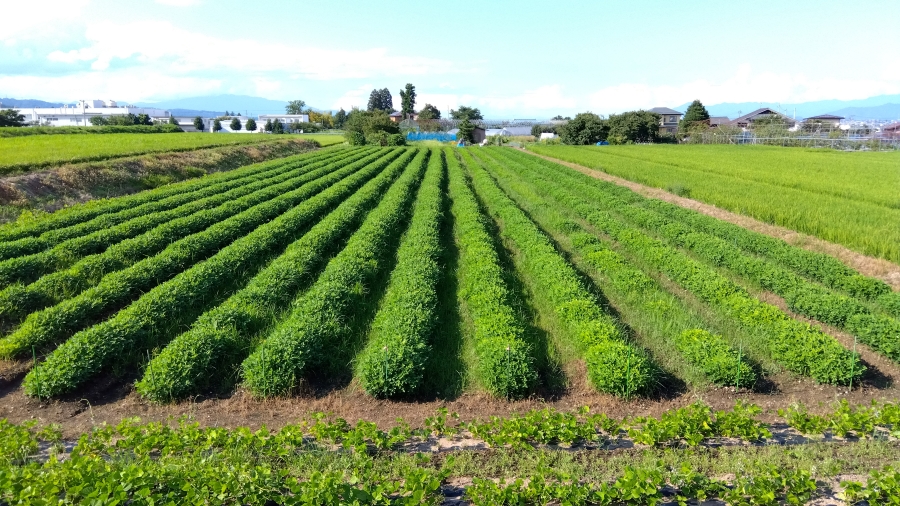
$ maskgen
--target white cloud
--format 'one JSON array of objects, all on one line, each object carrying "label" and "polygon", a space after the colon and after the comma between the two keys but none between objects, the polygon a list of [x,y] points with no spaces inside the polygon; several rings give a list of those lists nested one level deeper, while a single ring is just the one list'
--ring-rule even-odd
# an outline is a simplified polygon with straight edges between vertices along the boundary
[{"label": "white cloud", "polygon": [[0,88],[10,96],[23,97],[39,97],[46,100],[68,102],[79,99],[114,99],[123,102],[138,102],[187,94],[198,95],[214,92],[229,92],[233,90],[223,90],[222,80],[191,77],[179,77],[160,72],[146,72],[137,73],[121,70],[104,72],[81,72],[57,77],[37,76],[0,76]]},{"label": "white cloud", "polygon": [[885,94],[900,93],[900,71],[893,75],[887,69],[878,77],[847,76],[838,78],[823,76],[809,77],[803,74],[778,74],[766,71],[755,72],[749,65],[742,65],[732,77],[718,83],[702,79],[678,85],[651,86],[643,84],[623,84],[604,88],[590,95],[588,102],[594,112],[605,114],[640,108],[659,106],[674,107],[698,98],[707,104],[734,102],[795,103],[830,99],[850,100]]},{"label": "white cloud", "polygon": [[547,110],[570,109],[576,107],[577,102],[574,98],[563,95],[561,85],[549,85],[525,91],[517,95],[486,97],[479,99],[478,103],[496,110],[541,111]]},{"label": "white cloud", "polygon": [[430,58],[395,55],[380,47],[355,51],[296,46],[283,43],[241,39],[218,38],[184,30],[162,21],[142,21],[117,25],[89,24],[85,36],[91,42],[88,46],[66,52],[54,51],[47,57],[52,61],[72,63],[82,61],[91,63],[91,68],[98,70],[108,69],[114,59],[135,61],[142,64],[165,63],[172,71],[183,73],[208,70],[235,70],[243,72],[287,72],[293,76],[322,80],[400,75],[405,76],[428,75],[452,72],[454,67],[450,62]]},{"label": "white cloud", "polygon": [[348,111],[355,107],[364,108],[367,106],[369,94],[374,87],[370,84],[365,84],[346,92],[333,103],[331,107],[334,109],[340,109],[342,108]]},{"label": "white cloud", "polygon": [[67,25],[78,24],[85,7],[89,4],[89,0],[32,0],[30,1],[12,1],[4,2],[3,7],[4,19],[8,21],[3,24],[3,30],[0,36],[7,44],[16,38],[38,38],[50,35],[59,35],[60,25]]},{"label": "white cloud", "polygon": [[200,0],[155,0],[155,2],[160,4],[179,7],[184,7],[198,5],[203,2]]}]

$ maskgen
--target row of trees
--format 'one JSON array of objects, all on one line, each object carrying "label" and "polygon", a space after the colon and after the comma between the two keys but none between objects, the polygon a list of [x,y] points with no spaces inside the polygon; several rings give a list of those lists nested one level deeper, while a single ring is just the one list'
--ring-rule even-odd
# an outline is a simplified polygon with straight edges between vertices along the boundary
[{"label": "row of trees", "polygon": [[607,141],[611,144],[642,143],[651,143],[660,141],[659,125],[661,117],[655,113],[641,110],[627,112],[605,118],[590,112],[578,114],[570,121],[563,125],[559,125],[556,129],[562,143],[567,144],[581,145],[594,144],[601,141]]}]

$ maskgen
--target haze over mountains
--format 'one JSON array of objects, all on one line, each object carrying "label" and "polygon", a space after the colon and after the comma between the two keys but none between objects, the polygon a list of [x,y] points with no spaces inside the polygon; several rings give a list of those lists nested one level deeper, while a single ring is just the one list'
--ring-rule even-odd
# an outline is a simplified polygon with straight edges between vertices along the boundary
[{"label": "haze over mountains", "polygon": [[[834,114],[856,120],[891,120],[900,119],[900,94],[895,95],[884,95],[856,100],[828,100],[791,104],[787,103],[755,102],[708,104],[706,106],[711,115],[734,118],[762,107],[772,107],[789,116],[800,119],[821,114]],[[133,105],[166,109],[178,116],[197,116],[212,117],[231,111],[252,116],[283,113],[286,101],[276,100],[246,95],[222,94],[218,95],[183,98],[150,103],[137,103]],[[60,107],[64,104],[31,99],[0,98],[0,108],[15,107]],[[673,108],[685,112],[689,102]],[[663,107],[668,104],[656,104]]]},{"label": "haze over mountains", "polygon": [[[889,120],[900,119],[900,94],[894,95],[883,95],[857,100],[825,100],[792,104],[788,103],[756,102],[705,104],[711,116],[726,116],[732,119],[751,112],[762,107],[771,107],[787,115],[798,119],[825,114],[833,114],[856,120]],[[674,109],[684,112],[691,103],[686,103]]]}]

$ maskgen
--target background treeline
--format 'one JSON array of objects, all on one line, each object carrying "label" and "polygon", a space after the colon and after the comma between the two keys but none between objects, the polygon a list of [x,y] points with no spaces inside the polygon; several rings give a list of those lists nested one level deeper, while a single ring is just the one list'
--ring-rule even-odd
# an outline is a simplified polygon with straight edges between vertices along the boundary
[{"label": "background treeline", "polygon": [[575,145],[588,145],[603,141],[613,144],[654,143],[671,143],[676,141],[675,136],[660,134],[660,115],[652,112],[640,110],[611,115],[607,118],[588,112],[577,114],[575,118],[562,125],[535,125],[532,130],[532,134],[539,138],[541,132],[550,132],[559,134],[560,143]]}]

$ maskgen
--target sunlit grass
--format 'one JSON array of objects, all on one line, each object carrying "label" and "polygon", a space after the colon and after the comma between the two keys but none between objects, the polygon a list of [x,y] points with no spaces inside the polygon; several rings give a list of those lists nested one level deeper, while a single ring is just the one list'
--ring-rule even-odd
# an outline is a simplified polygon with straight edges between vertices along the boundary
[{"label": "sunlit grass", "polygon": [[149,134],[128,134],[81,135],[40,135],[0,139],[0,173],[6,173],[68,162],[97,161],[123,156],[170,151],[183,151],[215,146],[259,143],[291,138],[310,139],[316,140],[324,146],[344,142],[343,136],[306,134],[296,135],[231,134],[191,133]]},{"label": "sunlit grass", "polygon": [[845,152],[756,146],[535,146],[530,149],[540,154],[579,164],[647,185],[664,189],[726,209],[842,244],[865,254],[900,262],[900,167],[900,153]]}]

